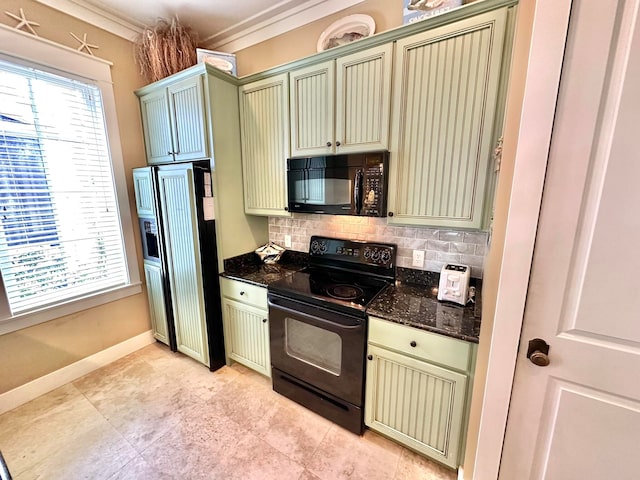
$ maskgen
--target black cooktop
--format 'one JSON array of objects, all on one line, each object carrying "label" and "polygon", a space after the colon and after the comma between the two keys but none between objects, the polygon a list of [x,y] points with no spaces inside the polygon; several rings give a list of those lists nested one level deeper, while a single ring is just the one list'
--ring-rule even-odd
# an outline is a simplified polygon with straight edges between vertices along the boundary
[{"label": "black cooktop", "polygon": [[363,316],[366,308],[376,296],[386,288],[391,282],[381,279],[355,273],[328,269],[309,267],[270,284],[268,288],[269,292],[278,294],[312,304],[328,308],[333,308],[353,314]]},{"label": "black cooktop", "polygon": [[288,298],[361,317],[365,317],[365,310],[375,297],[395,280],[395,263],[397,245],[377,242],[367,242],[318,236],[312,236],[310,240],[309,253],[309,267],[268,285],[268,294],[276,294]]}]

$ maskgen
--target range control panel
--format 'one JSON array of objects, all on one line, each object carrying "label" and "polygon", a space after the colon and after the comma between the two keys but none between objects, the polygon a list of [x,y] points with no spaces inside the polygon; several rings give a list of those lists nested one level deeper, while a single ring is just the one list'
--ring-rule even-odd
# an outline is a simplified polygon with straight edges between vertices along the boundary
[{"label": "range control panel", "polygon": [[394,244],[377,243],[369,242],[348,240],[325,237],[313,236],[310,241],[309,251],[311,262],[321,266],[329,262],[338,267],[340,263],[349,264],[367,265],[389,269],[395,268],[395,260],[397,248]]}]

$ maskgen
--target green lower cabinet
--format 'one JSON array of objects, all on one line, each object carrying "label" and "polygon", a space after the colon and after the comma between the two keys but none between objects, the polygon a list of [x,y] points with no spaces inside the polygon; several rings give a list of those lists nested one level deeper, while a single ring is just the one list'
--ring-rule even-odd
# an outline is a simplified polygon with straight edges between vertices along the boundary
[{"label": "green lower cabinet", "polygon": [[463,374],[439,367],[424,361],[369,344],[368,349],[367,374],[365,408],[365,424],[373,430],[377,431],[412,449],[453,468],[458,468],[464,425],[468,377]]},{"label": "green lower cabinet", "polygon": [[271,377],[269,342],[268,310],[254,307],[228,298],[223,298],[223,317],[225,337],[225,347],[227,358],[242,364],[266,376]]}]

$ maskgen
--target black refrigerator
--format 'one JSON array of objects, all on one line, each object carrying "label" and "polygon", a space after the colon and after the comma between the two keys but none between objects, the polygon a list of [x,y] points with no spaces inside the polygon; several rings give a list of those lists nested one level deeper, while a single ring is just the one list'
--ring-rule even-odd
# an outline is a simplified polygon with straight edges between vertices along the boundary
[{"label": "black refrigerator", "polygon": [[133,170],[134,188],[143,250],[145,275],[153,332],[156,339],[170,346],[171,350],[183,353],[206,365],[213,371],[224,365],[225,360],[215,227],[215,212],[209,161],[137,168]]}]

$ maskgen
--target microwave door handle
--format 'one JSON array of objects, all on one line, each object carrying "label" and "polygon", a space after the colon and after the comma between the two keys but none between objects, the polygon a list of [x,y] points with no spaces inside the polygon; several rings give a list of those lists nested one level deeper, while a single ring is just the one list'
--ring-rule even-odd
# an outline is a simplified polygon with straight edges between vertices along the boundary
[{"label": "microwave door handle", "polygon": [[363,171],[359,169],[355,174],[354,183],[354,203],[355,213],[359,215],[362,209],[363,189]]}]

